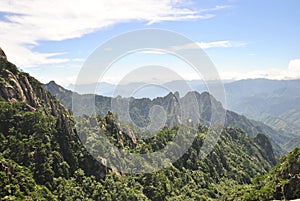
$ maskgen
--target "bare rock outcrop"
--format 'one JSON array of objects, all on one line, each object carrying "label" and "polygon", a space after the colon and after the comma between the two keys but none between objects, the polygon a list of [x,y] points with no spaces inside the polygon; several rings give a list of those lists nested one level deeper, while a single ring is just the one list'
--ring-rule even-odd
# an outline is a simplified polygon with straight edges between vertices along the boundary
[{"label": "bare rock outcrop", "polygon": [[27,73],[19,71],[16,66],[5,59],[0,58],[0,100],[13,103],[18,102],[24,103],[25,109],[27,111],[37,111],[49,116],[53,116],[56,120],[56,130],[54,138],[59,147],[59,150],[62,154],[63,157],[69,165],[72,170],[80,168],[94,175],[98,178],[103,178],[105,175],[105,168],[100,164],[86,152],[82,151],[83,157],[78,160],[78,156],[79,150],[84,150],[75,130],[74,121],[70,113],[61,102],[44,89],[43,85],[39,81],[32,77]]},{"label": "bare rock outcrop", "polygon": [[0,46],[0,58],[3,59],[7,60],[7,57],[5,53],[1,48]]}]

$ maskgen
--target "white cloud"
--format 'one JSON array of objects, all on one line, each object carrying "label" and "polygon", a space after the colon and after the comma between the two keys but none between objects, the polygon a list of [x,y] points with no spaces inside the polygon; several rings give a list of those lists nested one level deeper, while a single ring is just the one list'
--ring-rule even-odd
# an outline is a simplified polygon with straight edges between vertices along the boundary
[{"label": "white cloud", "polygon": [[167,52],[159,49],[151,49],[147,50],[144,50],[136,52],[136,53],[141,54],[155,54],[162,55],[167,54]]},{"label": "white cloud", "polygon": [[53,54],[36,52],[32,48],[39,45],[40,41],[59,41],[81,37],[86,34],[90,33],[121,22],[138,21],[143,21],[149,24],[162,21],[189,20],[210,18],[215,15],[208,13],[213,11],[227,8],[227,6],[218,6],[214,8],[203,10],[193,10],[189,1],[181,0],[103,0],[41,0],[0,0],[0,12],[4,13],[5,20],[0,21],[0,30],[1,46],[6,52],[10,60],[18,65],[26,67],[35,66],[40,64],[68,62],[68,59],[61,59],[55,58]]},{"label": "white cloud", "polygon": [[242,47],[247,45],[247,43],[246,42],[232,41],[216,41],[214,42],[210,42],[206,43],[202,42],[198,43],[199,46],[204,49],[220,47],[221,48],[239,47]]},{"label": "white cloud", "polygon": [[232,80],[249,79],[262,78],[278,80],[279,80],[300,79],[300,59],[294,59],[290,61],[287,69],[270,68],[265,70],[261,70],[253,71],[245,73],[237,72],[221,72],[220,75],[223,80],[229,80],[234,79]]},{"label": "white cloud", "polygon": [[289,62],[288,70],[292,72],[300,72],[300,59],[294,59]]},{"label": "white cloud", "polygon": [[205,49],[219,47],[227,48],[229,47],[233,47],[233,44],[229,41],[216,41],[214,42],[210,42],[206,43],[204,42],[196,43],[203,49]]},{"label": "white cloud", "polygon": [[199,48],[199,47],[203,49],[216,48],[226,48],[237,47],[241,47],[246,45],[247,44],[243,42],[239,42],[224,40],[226,41],[222,41],[204,42],[199,42],[184,44],[185,45],[171,47],[171,51],[178,51],[182,50],[195,49]]},{"label": "white cloud", "polygon": [[184,50],[189,50],[198,49],[199,47],[203,49],[216,48],[226,48],[237,47],[241,47],[246,45],[246,43],[241,42],[237,42],[231,41],[225,40],[227,41],[222,41],[204,42],[199,42],[189,43],[177,46],[173,46],[168,49],[168,51],[156,50],[144,50],[139,52],[139,53],[152,54],[166,54],[169,52],[167,51],[174,52]]}]

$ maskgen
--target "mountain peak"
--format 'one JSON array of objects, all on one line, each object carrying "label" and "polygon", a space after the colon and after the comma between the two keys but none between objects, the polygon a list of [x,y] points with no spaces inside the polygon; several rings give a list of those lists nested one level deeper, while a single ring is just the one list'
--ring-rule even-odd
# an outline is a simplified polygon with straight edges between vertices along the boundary
[{"label": "mountain peak", "polygon": [[3,59],[7,60],[7,57],[5,53],[0,46],[0,58]]},{"label": "mountain peak", "polygon": [[57,85],[55,81],[53,80],[49,82],[48,85]]}]

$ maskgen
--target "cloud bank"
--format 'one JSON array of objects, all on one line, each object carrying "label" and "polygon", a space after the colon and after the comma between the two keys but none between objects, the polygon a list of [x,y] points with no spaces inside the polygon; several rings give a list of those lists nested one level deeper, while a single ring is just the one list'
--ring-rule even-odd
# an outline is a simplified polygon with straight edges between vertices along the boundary
[{"label": "cloud bank", "polygon": [[243,42],[232,41],[224,40],[226,41],[222,41],[204,42],[198,42],[185,44],[178,46],[171,47],[170,51],[175,51],[187,50],[198,49],[199,47],[203,49],[216,48],[226,48],[241,47],[247,45],[247,43]]},{"label": "cloud bank", "polygon": [[29,67],[43,64],[68,62],[69,60],[54,57],[61,52],[47,53],[34,52],[33,48],[39,45],[40,41],[62,41],[68,39],[79,38],[85,35],[115,24],[134,21],[140,21],[149,24],[165,21],[173,21],[203,19],[215,17],[211,12],[218,10],[228,8],[225,6],[217,6],[213,8],[204,10],[193,10],[190,1],[184,0],[109,0],[78,0],[76,1],[70,0],[0,0],[0,11],[2,15],[0,19],[0,37],[2,41],[0,45],[7,53],[11,61],[24,67]]},{"label": "cloud bank", "polygon": [[245,72],[247,73],[233,72],[221,72],[220,75],[223,80],[229,80],[234,79],[232,80],[248,79],[263,78],[277,80],[284,80],[299,79],[300,77],[300,59],[293,59],[291,60],[290,60],[288,65],[286,69],[279,69],[271,68],[264,70]]}]

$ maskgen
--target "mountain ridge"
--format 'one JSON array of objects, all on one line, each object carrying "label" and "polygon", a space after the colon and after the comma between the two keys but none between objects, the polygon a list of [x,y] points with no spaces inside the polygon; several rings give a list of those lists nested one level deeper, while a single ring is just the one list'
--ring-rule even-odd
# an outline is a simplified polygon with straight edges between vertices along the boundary
[{"label": "mountain ridge", "polygon": [[[290,140],[286,141],[284,147],[287,147],[287,151],[291,151],[294,146],[289,147],[289,145],[298,140],[300,135],[300,122],[298,121],[300,118],[300,92],[300,79],[286,80],[273,80],[262,78],[257,78],[255,79],[246,79],[234,81],[224,81],[224,87],[226,96],[226,100],[223,104],[226,109],[233,111],[246,116],[248,118],[263,122],[265,124],[271,127],[278,132],[288,136]],[[129,92],[143,85],[141,83],[131,84],[117,86],[118,85],[103,83],[98,83],[96,90],[94,89],[95,85],[94,84],[82,86],[82,92],[87,91],[101,95],[112,96],[123,95],[127,97]],[[196,91],[200,93],[208,90],[204,81],[200,80],[182,81],[184,80],[177,80],[165,83],[162,86],[172,92],[178,91],[181,96],[183,96],[190,91]],[[157,87],[153,88],[149,87],[139,91],[133,94],[129,93],[136,98],[148,98],[153,99],[157,96],[163,97],[167,95],[167,91]],[[116,87],[118,87],[117,94],[114,94]],[[189,89],[186,88],[186,84],[191,88]],[[81,89],[80,85],[78,88]]]},{"label": "mountain ridge", "polygon": [[[231,181],[232,185],[238,183],[249,182],[258,173],[265,174],[275,163],[274,159],[269,161],[272,157],[272,150],[265,141],[266,137],[256,141],[243,131],[239,129],[229,127],[224,129],[216,146],[206,159],[200,160],[197,156],[208,130],[204,125],[197,128],[198,133],[194,143],[188,152],[172,166],[150,174],[140,175],[121,175],[116,171],[112,171],[95,161],[84,149],[78,139],[77,132],[73,126],[73,117],[61,102],[46,92],[40,82],[23,72],[19,72],[16,66],[0,58],[0,112],[0,139],[1,147],[0,162],[3,167],[0,168],[0,177],[2,188],[0,188],[0,197],[8,199],[74,200],[127,200],[195,199],[199,200],[216,199],[224,193],[221,189],[222,184],[220,180]],[[97,136],[95,131],[105,131],[109,139],[113,140],[122,147],[127,149],[131,147],[138,150],[147,152],[165,145],[176,134],[178,127],[166,128],[159,131],[154,141],[144,141],[142,144],[140,139],[133,140],[128,138],[127,132],[133,132],[123,127],[113,118],[113,114],[106,114],[95,118],[87,116],[81,119],[83,127],[89,124],[93,126],[92,135]],[[170,111],[176,99],[173,93],[166,98],[157,98],[157,102],[169,101]],[[96,148],[104,141],[94,138],[87,138]],[[211,100],[208,93],[198,94],[200,98],[207,101]],[[27,174],[26,180],[21,180]],[[202,117],[209,119],[209,115]]]},{"label": "mountain ridge", "polygon": [[300,148],[296,148],[281,159],[278,164],[274,167],[265,175],[259,175],[253,179],[250,185],[239,185],[230,190],[224,197],[224,200],[235,200],[236,197],[238,197],[242,200],[248,201],[257,200],[292,200],[296,199],[299,200],[300,196],[300,173],[299,169],[300,163]]},{"label": "mountain ridge", "polygon": [[[0,83],[0,98],[3,102],[2,108],[9,107],[11,111],[10,113],[3,113],[3,115],[7,115],[7,118],[15,118],[14,115],[23,115],[28,113],[28,117],[37,115],[36,119],[40,117],[48,121],[52,121],[50,129],[55,129],[55,133],[49,133],[49,137],[53,140],[51,143],[56,144],[57,147],[50,148],[60,153],[58,154],[67,162],[70,167],[70,171],[74,171],[80,167],[90,172],[93,169],[98,171],[104,168],[96,164],[95,160],[85,152],[74,129],[74,121],[71,116],[71,115],[61,102],[46,91],[41,83],[27,73],[19,71],[16,66],[4,59],[0,59],[0,72],[1,76]],[[87,158],[79,162],[77,158],[80,151]],[[1,128],[3,133],[9,133],[9,129],[6,126]],[[95,167],[91,168],[87,163],[88,160],[90,164],[95,164]],[[13,126],[10,122],[4,122],[7,124]],[[98,177],[103,177],[102,172]],[[31,125],[36,121],[32,121]],[[7,144],[8,147],[12,145]]]},{"label": "mountain ridge", "polygon": [[[266,133],[273,141],[273,146],[275,146],[277,151],[276,156],[282,155],[282,150],[276,144],[282,145],[291,139],[287,136],[285,136],[266,125],[260,122],[254,120],[250,120],[243,116],[231,111],[226,110],[225,126],[235,126],[242,129],[246,132],[254,137],[259,133]],[[142,125],[149,123],[148,116],[147,116],[150,109],[153,105],[159,105],[163,107],[167,112],[169,116],[176,116],[179,109],[173,106],[177,104],[175,100],[177,96],[178,101],[180,99],[178,93],[174,93],[170,92],[167,96],[154,98],[153,100],[146,98],[138,99],[130,98],[130,110],[134,112],[131,113],[131,117],[135,122],[135,120]],[[44,84],[45,88],[52,94],[59,98],[71,111],[72,109],[72,102],[73,94],[78,99],[82,98],[83,100],[90,96],[94,96],[96,108],[96,112],[102,116],[106,114],[108,110],[111,110],[111,105],[114,98],[97,95],[81,95],[75,92],[70,91],[65,89],[54,82],[51,82],[51,84]],[[224,109],[221,104],[213,97],[206,92],[200,94],[194,91],[193,93],[197,99],[199,106],[199,111],[201,122],[205,124],[209,122],[211,117],[210,115],[207,116],[211,111],[208,106],[212,104],[218,108],[214,111],[223,111]],[[176,121],[170,123],[171,126],[178,125],[180,121],[176,120]],[[148,120],[145,122],[140,123],[138,119]],[[188,96],[180,98],[183,99],[188,99]],[[172,112],[171,108],[173,108],[177,113]],[[171,100],[171,97],[175,97],[175,99]],[[85,107],[83,104],[81,107]],[[90,107],[88,104],[86,107]],[[127,98],[124,99],[128,100]]]}]

